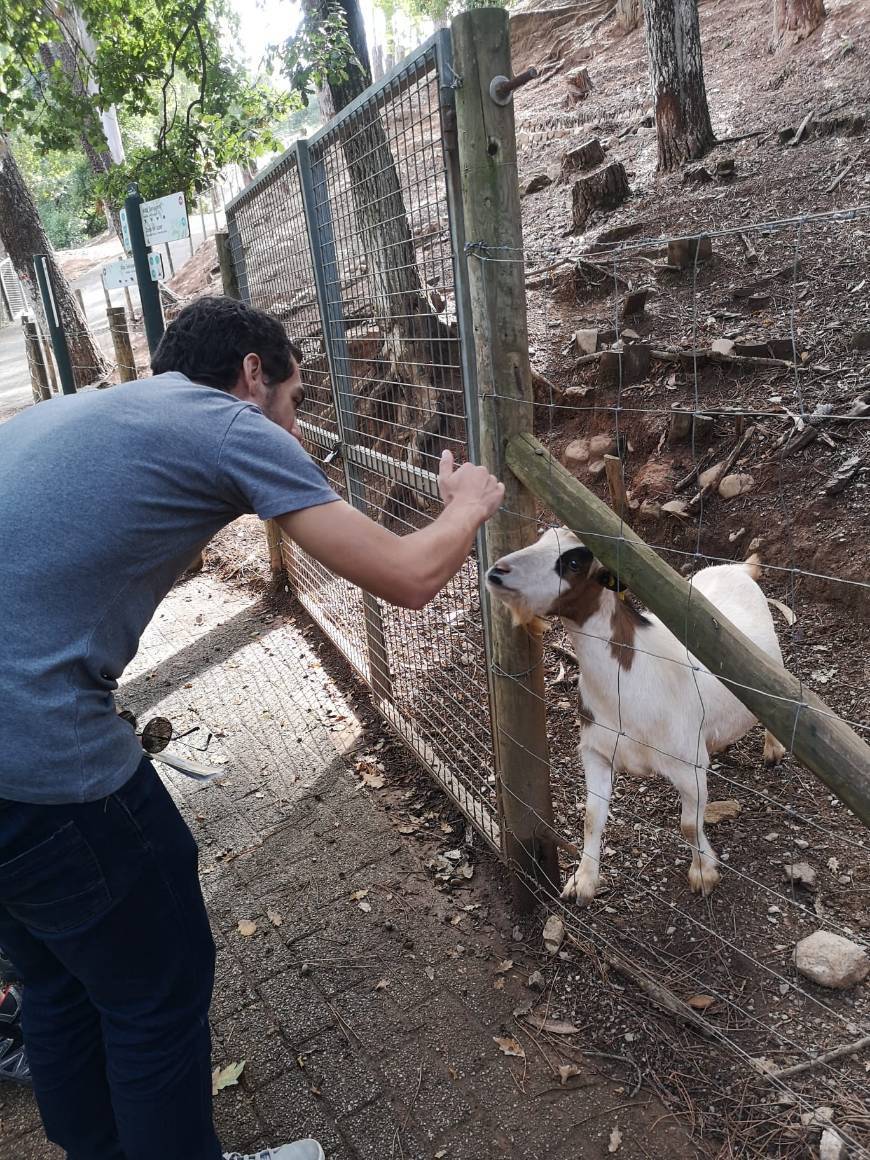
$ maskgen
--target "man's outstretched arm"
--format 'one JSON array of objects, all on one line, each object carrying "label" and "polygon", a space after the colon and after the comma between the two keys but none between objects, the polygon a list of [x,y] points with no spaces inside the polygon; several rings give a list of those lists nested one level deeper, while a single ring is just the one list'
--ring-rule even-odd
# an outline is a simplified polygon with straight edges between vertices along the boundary
[{"label": "man's outstretched arm", "polygon": [[293,541],[330,570],[391,603],[416,610],[429,602],[461,567],[471,549],[477,530],[499,508],[505,489],[485,468],[466,463],[456,470],[451,452],[443,453],[439,471],[439,487],[445,506],[439,517],[423,529],[398,537],[345,502],[337,502],[302,510],[277,517],[280,526]]}]

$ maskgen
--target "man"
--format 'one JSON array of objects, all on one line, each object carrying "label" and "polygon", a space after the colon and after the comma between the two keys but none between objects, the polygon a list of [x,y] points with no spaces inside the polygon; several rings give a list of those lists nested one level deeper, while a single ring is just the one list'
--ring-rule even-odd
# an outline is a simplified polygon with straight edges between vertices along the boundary
[{"label": "man", "polygon": [[[196,844],[128,725],[114,712],[113,691],[156,607],[186,565],[218,530],[243,512],[277,519],[285,532],[325,566],[389,602],[417,609],[431,599],[463,564],[479,526],[499,507],[504,488],[482,468],[442,458],[439,481],[445,509],[429,527],[400,538],[340,500],[298,441],[297,411],[303,400],[298,354],[275,319],[232,300],[206,297],[183,310],[167,330],[153,361],[154,378],[34,406],[0,427],[0,761],[0,942],[23,978],[23,1025],[34,1086],[47,1136],[65,1149],[69,1160],[219,1160],[221,1153],[212,1122],[208,1011],[213,984],[214,946],[198,883]],[[276,1160],[318,1160],[324,1156],[317,1142],[302,1140],[259,1154]]]}]

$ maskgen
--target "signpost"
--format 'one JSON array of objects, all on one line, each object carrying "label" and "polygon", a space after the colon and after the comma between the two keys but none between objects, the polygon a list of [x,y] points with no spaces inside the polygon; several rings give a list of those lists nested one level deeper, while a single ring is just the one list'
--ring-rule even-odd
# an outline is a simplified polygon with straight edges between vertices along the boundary
[{"label": "signpost", "polygon": [[102,267],[102,279],[104,286],[107,290],[126,287],[137,284],[135,261],[131,259],[120,259],[107,264]]},{"label": "signpost", "polygon": [[184,194],[179,192],[171,194],[141,204],[141,219],[146,244],[152,246],[157,244],[183,240],[191,235]]},{"label": "signpost", "polygon": [[129,228],[126,210],[123,206],[120,210],[120,219],[122,234],[122,243],[125,254],[130,255],[132,251]]},{"label": "signpost", "polygon": [[[149,243],[145,236],[144,223],[147,208],[156,202],[144,203],[135,184],[131,184],[125,204],[139,294],[149,351],[153,355],[165,330],[158,285],[152,278],[148,247]],[[178,199],[181,199],[180,211],[186,220],[183,195],[171,195],[175,198],[176,228],[178,227]],[[162,222],[162,215],[157,223],[155,210],[151,218],[153,229]],[[159,204],[167,199],[157,199]]]},{"label": "signpost", "polygon": [[156,282],[165,280],[164,264],[162,255],[158,252],[151,252],[148,256],[149,267],[151,275],[151,279]]}]

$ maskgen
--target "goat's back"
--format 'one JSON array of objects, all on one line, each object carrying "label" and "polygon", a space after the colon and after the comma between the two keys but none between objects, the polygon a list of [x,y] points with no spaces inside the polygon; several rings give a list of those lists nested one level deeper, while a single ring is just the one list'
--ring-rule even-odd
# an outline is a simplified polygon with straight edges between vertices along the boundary
[{"label": "goat's back", "polygon": [[781,651],[769,605],[761,589],[751,575],[752,565],[716,565],[702,570],[691,579],[691,584],[710,600],[729,620],[775,660],[782,662]]}]

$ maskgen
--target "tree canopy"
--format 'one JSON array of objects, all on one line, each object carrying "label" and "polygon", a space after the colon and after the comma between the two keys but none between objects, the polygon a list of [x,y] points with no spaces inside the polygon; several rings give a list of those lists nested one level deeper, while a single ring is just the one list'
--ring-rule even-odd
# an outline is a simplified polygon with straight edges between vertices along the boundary
[{"label": "tree canopy", "polygon": [[[112,169],[97,183],[100,194],[116,204],[122,199],[130,180],[137,180],[145,197],[180,189],[190,195],[206,186],[220,168],[231,163],[249,165],[257,156],[281,147],[272,130],[298,102],[296,96],[278,93],[267,81],[252,79],[233,53],[236,19],[225,0],[138,0],[134,6],[123,0],[79,0],[75,8],[50,0],[0,0],[0,125],[6,131],[26,126],[27,132],[44,150],[78,149],[83,134],[98,150],[106,146],[99,113],[115,105],[124,123],[128,118],[156,117],[156,138],[129,149],[125,163]],[[66,67],[57,54],[47,64],[45,46],[60,42],[69,46]]]}]

